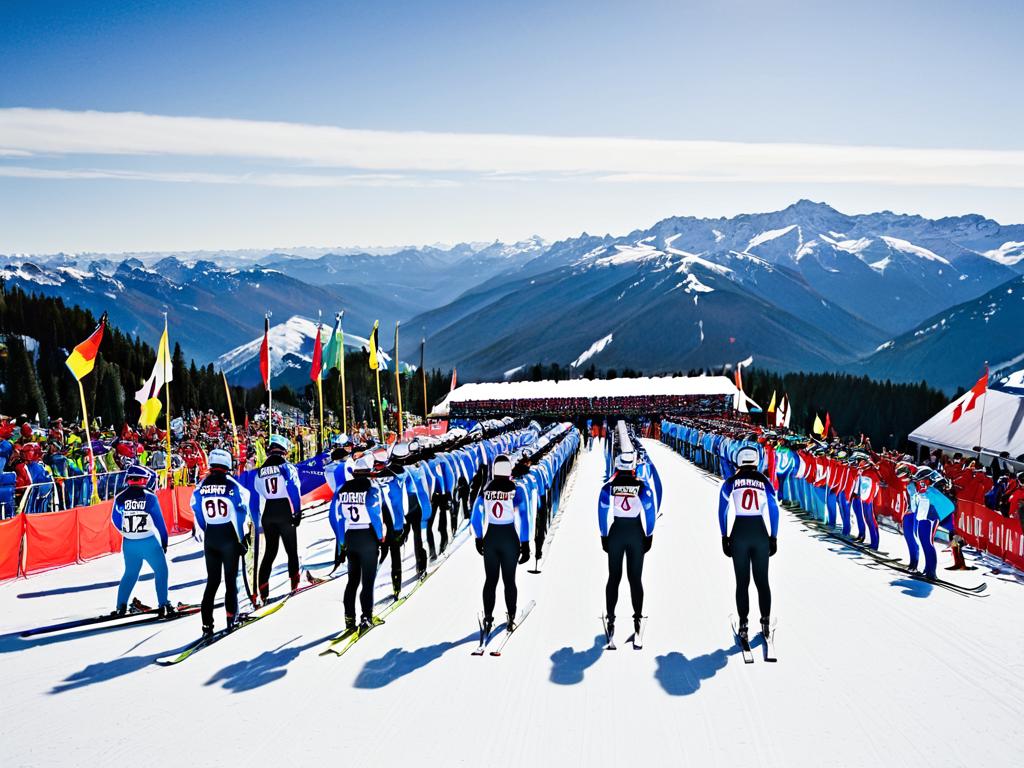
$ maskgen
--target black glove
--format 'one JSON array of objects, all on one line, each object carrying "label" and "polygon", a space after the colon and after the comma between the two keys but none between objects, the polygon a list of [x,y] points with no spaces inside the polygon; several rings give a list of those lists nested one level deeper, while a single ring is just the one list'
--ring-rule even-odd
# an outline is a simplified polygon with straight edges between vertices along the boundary
[{"label": "black glove", "polygon": [[531,555],[531,551],[530,546],[528,542],[524,542],[521,544],[520,551],[519,564],[525,564],[529,560]]},{"label": "black glove", "polygon": [[778,547],[777,542],[777,537],[771,536],[769,539],[769,552],[770,556],[774,556],[777,552]]},{"label": "black glove", "polygon": [[398,541],[398,545],[404,545],[407,540],[411,530],[411,526],[407,525],[403,529],[400,537]]},{"label": "black glove", "polygon": [[248,552],[251,545],[251,538],[250,534],[245,534],[242,539],[240,543],[241,548],[243,555]]},{"label": "black glove", "polygon": [[294,527],[298,528],[301,522],[302,518],[302,517],[301,513],[298,515],[293,517],[293,521]]},{"label": "black glove", "polygon": [[604,552],[607,553],[608,551],[608,536],[601,536],[601,545]]},{"label": "black glove", "polygon": [[729,536],[722,536],[722,550],[726,557],[732,557],[731,544],[731,540]]},{"label": "black glove", "polygon": [[649,536],[646,536],[644,540],[644,547],[643,551],[646,553],[650,551],[653,543],[653,535]]},{"label": "black glove", "polygon": [[484,553],[484,542],[483,538],[475,538],[475,544],[477,552],[482,556]]},{"label": "black glove", "polygon": [[381,543],[380,549],[379,564],[383,564],[388,555],[389,551],[389,547],[387,545],[386,540],[382,540]]},{"label": "black glove", "polygon": [[162,544],[162,549],[164,554],[166,554],[168,545],[166,541],[165,540]]},{"label": "black glove", "polygon": [[347,555],[345,545],[341,542],[337,542],[334,565],[335,570],[341,563],[345,562]]}]

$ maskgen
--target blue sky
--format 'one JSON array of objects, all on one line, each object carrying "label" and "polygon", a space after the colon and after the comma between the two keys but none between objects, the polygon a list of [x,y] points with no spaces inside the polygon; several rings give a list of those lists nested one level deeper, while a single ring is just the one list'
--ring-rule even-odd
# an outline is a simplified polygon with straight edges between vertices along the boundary
[{"label": "blue sky", "polygon": [[1024,4],[1009,2],[688,2],[305,2],[76,2],[0,3],[0,252],[105,251],[412,243],[627,231],[672,214],[719,215],[780,208],[801,197],[823,200],[851,213],[886,208],[932,215],[979,212],[1008,223],[1024,221],[1024,140],[1018,31],[1024,26]]}]

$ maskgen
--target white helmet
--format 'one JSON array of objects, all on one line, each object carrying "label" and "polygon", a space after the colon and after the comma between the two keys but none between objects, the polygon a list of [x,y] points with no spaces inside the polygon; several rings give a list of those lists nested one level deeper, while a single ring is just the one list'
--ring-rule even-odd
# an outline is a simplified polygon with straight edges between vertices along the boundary
[{"label": "white helmet", "polygon": [[511,458],[505,454],[501,454],[495,458],[492,467],[492,476],[495,478],[508,478],[511,476],[513,465]]},{"label": "white helmet", "polygon": [[220,467],[229,472],[233,463],[231,454],[227,451],[223,449],[215,449],[209,453],[208,463],[211,468],[216,467]]},{"label": "white helmet", "polygon": [[743,445],[737,452],[736,457],[738,466],[743,467],[745,466],[756,467],[760,464],[760,454],[756,447],[748,445]]},{"label": "white helmet", "polygon": [[288,453],[291,451],[292,447],[291,441],[283,435],[277,434],[271,437],[269,441],[268,450],[279,450],[284,453]]},{"label": "white helmet", "polygon": [[358,473],[367,474],[371,473],[374,468],[374,459],[373,454],[368,451],[355,454],[351,460],[351,469],[354,474]]},{"label": "white helmet", "polygon": [[636,467],[636,454],[632,451],[625,451],[618,454],[615,461],[615,469],[618,471],[634,471]]}]

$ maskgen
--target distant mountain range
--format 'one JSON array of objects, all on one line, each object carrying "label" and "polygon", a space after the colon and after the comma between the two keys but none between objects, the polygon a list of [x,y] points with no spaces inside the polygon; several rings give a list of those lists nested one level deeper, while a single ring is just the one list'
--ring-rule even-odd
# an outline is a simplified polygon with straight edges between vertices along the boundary
[{"label": "distant mountain range", "polygon": [[538,362],[637,368],[650,373],[720,366],[754,356],[754,365],[780,370],[849,370],[902,380],[925,380],[949,390],[972,382],[984,359],[1006,364],[1024,354],[1024,344],[995,318],[1013,316],[1024,266],[1024,225],[1005,226],[975,214],[934,220],[888,212],[848,216],[824,204],[802,200],[780,211],[715,219],[673,217],[620,237],[584,235],[550,244],[537,237],[521,242],[396,249],[392,252],[235,252],[213,262],[197,254],[119,260],[106,256],[0,257],[0,277],[99,311],[106,308],[121,328],[156,338],[164,304],[183,349],[204,362],[257,336],[266,307],[283,319],[346,308],[346,328],[365,335],[376,318],[387,328],[399,319],[418,336],[425,332],[430,367],[458,367],[460,379],[515,377],[517,369]]}]

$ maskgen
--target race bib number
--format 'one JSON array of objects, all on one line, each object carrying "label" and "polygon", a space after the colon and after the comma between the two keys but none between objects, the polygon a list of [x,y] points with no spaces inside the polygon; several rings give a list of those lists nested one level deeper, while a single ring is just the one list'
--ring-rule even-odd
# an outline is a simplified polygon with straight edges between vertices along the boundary
[{"label": "race bib number", "polygon": [[487,514],[489,523],[504,524],[514,522],[514,492],[493,491],[485,492],[484,499],[484,504]]},{"label": "race bib number", "polygon": [[149,532],[148,525],[149,514],[125,514],[122,518],[122,524],[121,529],[123,533],[132,534],[141,534]]}]

